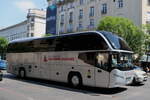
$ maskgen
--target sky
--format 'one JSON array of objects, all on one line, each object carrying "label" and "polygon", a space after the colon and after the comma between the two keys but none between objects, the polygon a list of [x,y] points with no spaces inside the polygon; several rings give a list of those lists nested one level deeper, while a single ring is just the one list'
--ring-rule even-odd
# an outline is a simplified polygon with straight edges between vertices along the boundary
[{"label": "sky", "polygon": [[1,0],[0,7],[0,29],[3,28],[19,23],[25,20],[26,20],[27,13],[28,9],[33,8],[43,9],[46,10],[47,5],[48,7],[47,0]]}]

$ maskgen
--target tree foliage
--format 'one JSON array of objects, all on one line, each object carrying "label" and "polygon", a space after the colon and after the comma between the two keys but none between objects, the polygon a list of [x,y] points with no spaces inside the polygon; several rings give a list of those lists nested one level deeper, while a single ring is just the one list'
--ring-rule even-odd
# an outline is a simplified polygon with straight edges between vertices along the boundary
[{"label": "tree foliage", "polygon": [[53,36],[53,34],[52,34],[48,33],[50,34],[45,34],[44,37]]},{"label": "tree foliage", "polygon": [[140,54],[142,50],[142,45],[144,41],[144,33],[140,28],[133,24],[133,22],[126,18],[118,17],[106,16],[108,17],[106,17],[101,20],[100,21],[97,28],[99,30],[103,30],[112,32],[120,36],[126,40],[128,44],[135,53],[139,53]]},{"label": "tree foliage", "polygon": [[3,59],[3,57],[6,52],[7,47],[8,43],[8,42],[5,38],[1,37],[0,38],[0,55]]},{"label": "tree foliage", "polygon": [[150,52],[150,24],[147,24],[143,25],[143,30],[144,30],[146,34],[145,35],[144,44],[145,52]]}]

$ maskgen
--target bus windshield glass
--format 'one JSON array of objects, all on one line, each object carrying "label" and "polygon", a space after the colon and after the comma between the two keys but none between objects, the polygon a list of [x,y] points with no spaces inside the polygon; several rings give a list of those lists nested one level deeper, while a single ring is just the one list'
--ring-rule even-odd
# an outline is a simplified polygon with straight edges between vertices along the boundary
[{"label": "bus windshield glass", "polygon": [[128,53],[130,54],[124,53],[120,53],[122,54],[112,54],[112,58],[111,56],[112,60],[111,58],[112,62],[112,68],[117,68],[121,70],[128,70],[133,68],[132,61],[132,54]]},{"label": "bus windshield glass", "polygon": [[110,32],[101,31],[101,32],[107,39],[111,45],[114,49],[125,50],[131,51],[131,50],[125,41],[121,38],[114,34],[113,34]]}]

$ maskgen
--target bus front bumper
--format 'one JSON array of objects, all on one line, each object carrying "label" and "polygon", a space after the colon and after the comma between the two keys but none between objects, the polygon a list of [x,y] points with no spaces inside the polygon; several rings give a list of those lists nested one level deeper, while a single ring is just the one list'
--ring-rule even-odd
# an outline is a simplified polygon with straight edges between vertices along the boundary
[{"label": "bus front bumper", "polygon": [[115,80],[114,80],[110,82],[109,87],[110,88],[120,87],[128,85],[132,83],[132,78],[134,77],[127,77],[123,79],[116,78]]}]

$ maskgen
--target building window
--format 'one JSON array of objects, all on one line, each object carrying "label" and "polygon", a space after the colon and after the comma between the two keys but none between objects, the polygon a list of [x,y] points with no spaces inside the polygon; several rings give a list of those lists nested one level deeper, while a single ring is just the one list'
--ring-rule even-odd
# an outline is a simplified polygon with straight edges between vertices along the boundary
[{"label": "building window", "polygon": [[71,22],[68,27],[68,32],[73,32],[73,24]]},{"label": "building window", "polygon": [[80,5],[84,4],[84,0],[80,0]]},{"label": "building window", "polygon": [[118,0],[118,8],[122,8],[123,6],[123,0]]},{"label": "building window", "polygon": [[30,25],[32,31],[33,29],[34,31],[34,23],[31,23],[31,27]]},{"label": "building window", "polygon": [[27,28],[28,31],[30,31],[30,25],[28,25]]},{"label": "building window", "polygon": [[61,7],[61,12],[63,12],[63,8],[64,9],[62,5]]},{"label": "building window", "polygon": [[70,9],[73,8],[74,8],[74,7],[73,3],[70,3]]},{"label": "building window", "polygon": [[31,33],[31,37],[34,37],[34,33]]},{"label": "building window", "polygon": [[94,28],[94,19],[90,19],[90,28]]},{"label": "building window", "polygon": [[61,15],[60,24],[63,25],[64,23],[64,15],[65,14]]},{"label": "building window", "polygon": [[83,9],[80,9],[79,14],[79,19],[82,19],[83,17]]},{"label": "building window", "polygon": [[[146,33],[150,34],[150,29],[148,29],[150,28],[146,29]],[[146,25],[150,25],[150,21],[146,21]]]},{"label": "building window", "polygon": [[150,21],[146,21],[146,24],[150,24]]},{"label": "building window", "polygon": [[80,20],[78,30],[82,30],[83,28],[82,22]]},{"label": "building window", "polygon": [[102,8],[101,12],[102,14],[106,14],[107,12],[107,4],[105,2],[103,5],[102,3]]},{"label": "building window", "polygon": [[59,32],[60,34],[64,33],[64,31],[62,27]]},{"label": "building window", "polygon": [[69,23],[72,23],[73,21],[73,12],[70,12],[69,15]]},{"label": "building window", "polygon": [[31,18],[31,22],[34,22],[34,18]]},{"label": "building window", "polygon": [[148,6],[150,6],[150,0],[146,0],[148,1]]},{"label": "building window", "polygon": [[27,33],[26,37],[30,37],[29,33]]},{"label": "building window", "polygon": [[150,12],[147,12],[146,23],[146,24],[150,24]]},{"label": "building window", "polygon": [[90,7],[90,11],[89,16],[92,17],[94,16],[94,7]]}]

